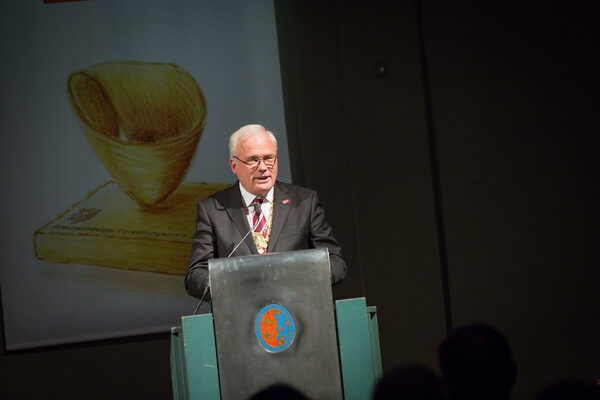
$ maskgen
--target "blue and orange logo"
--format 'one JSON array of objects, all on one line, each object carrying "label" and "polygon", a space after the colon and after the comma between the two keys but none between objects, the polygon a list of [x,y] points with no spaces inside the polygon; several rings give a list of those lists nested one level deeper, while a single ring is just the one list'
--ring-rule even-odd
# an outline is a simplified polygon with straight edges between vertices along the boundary
[{"label": "blue and orange logo", "polygon": [[278,304],[271,304],[262,308],[257,315],[255,322],[255,334],[260,345],[268,352],[280,352],[288,348],[292,343],[295,337],[295,322],[291,313],[284,307]]}]

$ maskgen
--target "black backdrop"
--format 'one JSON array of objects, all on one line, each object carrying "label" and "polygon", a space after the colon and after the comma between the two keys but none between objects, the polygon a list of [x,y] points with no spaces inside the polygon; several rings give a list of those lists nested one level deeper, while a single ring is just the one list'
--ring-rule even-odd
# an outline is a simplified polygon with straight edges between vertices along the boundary
[{"label": "black backdrop", "polygon": [[351,275],[335,292],[338,297],[366,296],[369,303],[378,306],[384,369],[414,361],[436,366],[436,347],[448,329],[475,322],[485,322],[505,333],[511,343],[519,372],[514,398],[532,398],[540,388],[559,378],[576,377],[594,382],[599,375],[596,361],[600,356],[600,276],[596,249],[599,237],[599,224],[596,158],[600,77],[598,6],[590,2],[504,2],[490,5],[475,1],[444,2],[428,1],[343,1],[302,3],[276,2],[287,123],[292,155],[293,180],[318,189],[350,262]]}]

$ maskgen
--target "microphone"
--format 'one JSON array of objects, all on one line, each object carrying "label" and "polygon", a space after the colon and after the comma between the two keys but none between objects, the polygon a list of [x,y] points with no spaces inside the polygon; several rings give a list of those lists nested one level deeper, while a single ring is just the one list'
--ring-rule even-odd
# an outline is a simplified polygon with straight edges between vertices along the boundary
[{"label": "microphone", "polygon": [[260,216],[262,211],[261,208],[261,204],[257,202],[255,202],[253,203],[255,214],[257,217],[258,219]]},{"label": "microphone", "polygon": [[243,243],[247,236],[255,230],[258,225],[260,221],[261,209],[260,204],[254,201],[253,205],[255,214],[257,217],[256,221],[254,225],[244,236],[241,240],[233,249],[229,254],[227,258],[231,257],[232,255],[239,246]]},{"label": "microphone", "polygon": [[[255,224],[250,229],[243,237],[239,243],[234,247],[227,257],[230,258],[235,251],[244,241],[248,235],[254,231],[260,222],[261,206],[258,202],[253,202],[254,212],[257,217]],[[192,315],[196,315],[196,313],[199,309],[209,289],[209,285],[207,285],[204,291],[199,303],[194,311]]]},{"label": "microphone", "polygon": [[200,307],[203,302],[204,299],[208,291],[209,287],[208,285],[207,285],[199,302],[197,306],[192,314],[192,315],[196,315],[196,314]]}]

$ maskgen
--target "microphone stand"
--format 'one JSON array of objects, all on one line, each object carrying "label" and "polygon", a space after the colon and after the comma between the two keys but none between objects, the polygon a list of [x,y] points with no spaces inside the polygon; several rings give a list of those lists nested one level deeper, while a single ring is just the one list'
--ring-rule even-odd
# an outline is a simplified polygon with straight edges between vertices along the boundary
[{"label": "microphone stand", "polygon": [[[237,244],[229,254],[226,258],[230,258],[235,251],[244,241],[249,234],[255,230],[258,225],[260,221],[260,215],[263,214],[259,203],[255,202],[254,204],[254,211],[257,218],[255,223],[253,226],[244,236]],[[192,315],[196,315],[196,313],[199,309],[209,289],[209,285],[207,285],[201,298],[200,299],[199,303],[194,311]]]}]

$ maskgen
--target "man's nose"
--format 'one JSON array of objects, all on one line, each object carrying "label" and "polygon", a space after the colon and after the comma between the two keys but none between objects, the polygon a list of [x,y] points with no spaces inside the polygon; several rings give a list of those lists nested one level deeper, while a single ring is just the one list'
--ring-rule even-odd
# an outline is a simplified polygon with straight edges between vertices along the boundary
[{"label": "man's nose", "polygon": [[268,168],[265,161],[262,159],[261,158],[258,162],[257,169],[261,171],[264,171],[268,169]]}]

